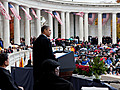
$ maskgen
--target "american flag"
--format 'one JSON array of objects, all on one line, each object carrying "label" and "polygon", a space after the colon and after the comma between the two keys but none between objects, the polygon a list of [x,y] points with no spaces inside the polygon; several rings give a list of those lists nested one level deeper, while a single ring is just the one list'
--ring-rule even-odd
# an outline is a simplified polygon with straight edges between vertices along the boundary
[{"label": "american flag", "polygon": [[7,12],[5,8],[1,2],[0,3],[0,10],[3,16],[4,14],[5,18],[6,19],[11,20],[11,18],[9,14]]},{"label": "american flag", "polygon": [[55,17],[61,25],[63,24],[61,18],[60,20],[60,16],[58,12],[54,11],[53,13]]},{"label": "american flag", "polygon": [[34,9],[30,8],[32,9],[30,9],[35,18],[39,19],[38,18],[38,17],[35,12]]},{"label": "american flag", "polygon": [[21,6],[19,7],[24,11],[26,15],[28,20],[32,20],[32,18],[28,12]]},{"label": "american flag", "polygon": [[54,15],[50,12],[46,10],[42,10],[45,12],[51,14],[51,15],[54,19]]},{"label": "american flag", "polygon": [[15,8],[12,4],[8,3],[9,7],[12,12],[14,16],[20,20],[21,18],[17,12]]},{"label": "american flag", "polygon": [[88,24],[92,25],[94,21],[95,17],[95,13],[89,13],[88,16],[89,17],[88,20]]},{"label": "american flag", "polygon": [[82,17],[83,17],[84,13],[83,12],[79,12],[75,14],[79,16]]},{"label": "american flag", "polygon": [[118,23],[120,24],[120,13],[118,13],[117,16],[118,19],[117,22]]},{"label": "american flag", "polygon": [[107,13],[103,13],[102,18],[103,16],[102,23],[103,27],[107,22],[109,19],[109,13],[105,14]]}]

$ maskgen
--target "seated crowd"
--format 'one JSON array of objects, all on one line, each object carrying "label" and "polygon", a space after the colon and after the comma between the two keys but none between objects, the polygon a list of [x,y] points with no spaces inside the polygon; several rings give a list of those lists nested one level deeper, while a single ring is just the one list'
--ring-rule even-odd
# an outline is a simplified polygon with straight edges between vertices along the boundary
[{"label": "seated crowd", "polygon": [[[105,64],[105,65],[108,69],[108,73],[114,72],[115,73],[120,73],[120,69],[119,71],[120,65],[120,59],[118,54],[117,51],[118,50],[120,45],[119,46],[119,41],[117,45],[112,45],[111,42],[111,38],[109,37],[103,37],[103,43],[102,43],[99,45],[95,43],[92,43],[96,40],[97,43],[97,37],[89,37],[89,42],[85,41],[81,42],[80,40],[79,42],[79,38],[78,36],[74,38],[72,37],[68,39],[62,39],[58,38],[54,39],[51,40],[53,48],[55,45],[55,47],[58,46],[62,46],[64,50],[62,51],[68,51],[66,52],[72,51],[77,55],[78,55],[75,59],[76,63],[80,64],[78,65],[83,65],[90,66],[91,64],[92,61],[93,63],[93,58],[96,56],[100,56]],[[11,39],[11,43],[13,46],[13,47],[11,46],[10,45],[8,49],[5,49],[3,46],[3,42],[1,38],[0,41],[0,46],[2,47],[0,51],[0,53],[11,53],[23,50],[28,50],[30,48],[32,49],[33,48],[33,44],[36,39],[35,37],[31,37],[30,42],[31,46],[26,46],[25,43],[25,39],[23,38],[20,39],[20,45],[17,45],[17,47],[14,47],[13,39]],[[66,46],[71,46],[67,48],[66,47]]]},{"label": "seated crowd", "polygon": [[99,56],[101,61],[103,60],[104,64],[105,62],[105,67],[106,67],[108,68],[107,73],[110,74],[120,74],[120,69],[119,71],[120,67],[120,56],[118,52],[119,48],[120,50],[119,44],[116,46],[115,46],[111,44],[107,44],[103,45],[105,44],[97,45],[92,45],[83,43],[80,45],[78,45],[74,47],[74,46],[71,47],[71,51],[73,47],[74,49],[74,54],[77,55],[75,58],[76,63],[80,65],[83,65],[90,66],[93,61],[94,57]]},{"label": "seated crowd", "polygon": [[32,38],[31,36],[30,42],[30,46],[26,45],[25,44],[25,39],[23,38],[20,39],[20,45],[16,44],[15,45],[13,39],[11,39],[10,43],[11,41],[11,45],[7,48],[4,48],[4,44],[3,46],[4,41],[0,38],[0,53],[11,53],[18,52],[24,50],[29,50],[31,48],[32,50],[33,46],[33,42],[37,39],[34,37]]},{"label": "seated crowd", "polygon": [[[95,43],[93,43],[93,42],[95,38],[91,38],[91,40],[90,38],[91,42],[87,42],[87,41],[80,42],[79,40],[80,39],[76,40],[78,38],[73,39],[68,39],[70,40],[66,39],[67,40],[63,39],[58,39],[58,40],[56,39],[52,41],[53,46],[61,46],[65,49],[63,50],[64,52],[67,51],[65,52],[73,51],[76,56],[75,56],[75,60],[77,64],[86,66],[90,66],[93,61],[94,57],[98,56],[102,59],[99,60],[103,60],[104,64],[105,62],[105,67],[107,67],[108,68],[107,73],[110,74],[120,74],[120,57],[118,51],[120,49],[120,45],[119,40],[117,44],[111,44],[111,38],[109,37],[103,37],[103,43],[102,43],[99,45]],[[65,48],[67,47],[65,46],[71,46],[69,47]],[[97,41],[97,36],[96,39]]]},{"label": "seated crowd", "polygon": [[[120,47],[119,43],[115,45],[114,45],[110,43],[105,43],[98,45],[95,44],[94,46],[91,42],[87,42],[85,41],[81,42],[80,43],[79,38],[75,38],[77,39],[71,39],[67,40],[63,39],[56,40],[58,39],[53,40],[55,39],[52,40],[52,45],[55,46],[62,46],[64,52],[68,52],[73,51],[75,56],[75,60],[76,64],[82,65],[85,66],[91,66],[91,62],[92,63],[95,56],[98,56],[102,58],[99,60],[103,60],[103,63],[104,61],[106,67],[108,68],[107,73],[110,74],[120,74],[120,57],[118,51]],[[11,83],[11,90],[24,90],[23,87],[18,86],[15,81],[11,78],[10,72],[4,69],[9,65],[9,60],[7,54],[5,53],[12,53],[23,50],[29,50],[29,48],[33,48],[32,46],[36,38],[32,38],[30,39],[31,43],[31,46],[27,46],[25,45],[25,41],[22,37],[21,42],[21,44],[16,47],[9,46],[8,50],[3,47],[3,40],[2,42],[0,38],[0,40],[1,48],[0,53],[4,53],[5,54],[0,54],[1,55],[0,58],[3,59],[3,60],[0,65],[1,73],[4,75],[0,77],[2,77],[7,76],[4,78],[8,79],[8,81],[9,83],[7,84]],[[46,75],[43,75],[43,82],[45,83],[40,83],[41,85],[43,84],[43,86],[46,85],[46,81],[48,81],[48,85],[52,84],[51,82],[53,82],[53,85],[57,82],[57,85],[59,86],[53,87],[50,89],[58,90],[53,88],[55,88],[57,88],[62,85],[61,82],[64,83],[63,87],[64,85],[67,88],[71,88],[71,90],[73,90],[73,87],[71,83],[62,79],[58,77],[59,71],[57,71],[57,66],[58,68],[59,64],[55,62],[51,62],[50,63],[48,59],[48,62],[46,62],[42,63],[48,65],[45,67],[49,66],[47,63],[49,62],[49,65],[57,64],[51,71],[49,69],[51,68],[48,68],[42,67],[47,70],[44,70],[46,71],[48,70],[49,72],[44,72],[42,73]],[[28,64],[24,67],[32,67],[31,62],[31,60],[28,60]],[[52,75],[53,75],[56,77],[55,79],[57,80],[51,79],[54,78],[55,77],[50,77]],[[52,86],[49,86],[45,88],[48,89],[49,88]],[[8,90],[7,87],[4,89],[7,90]],[[14,43],[10,43],[13,45],[14,45]],[[71,46],[67,48],[66,46]],[[59,90],[60,90],[63,88],[61,87]],[[4,88],[5,87],[0,87],[0,88]],[[51,78],[47,78],[45,77],[49,77]],[[51,63],[53,63],[54,64],[50,64]],[[11,81],[13,82],[9,82],[9,81]],[[58,81],[59,81],[60,81],[59,84]],[[41,88],[43,87],[38,87]],[[1,76],[2,74],[0,74]],[[45,74],[46,73],[48,74]]]}]

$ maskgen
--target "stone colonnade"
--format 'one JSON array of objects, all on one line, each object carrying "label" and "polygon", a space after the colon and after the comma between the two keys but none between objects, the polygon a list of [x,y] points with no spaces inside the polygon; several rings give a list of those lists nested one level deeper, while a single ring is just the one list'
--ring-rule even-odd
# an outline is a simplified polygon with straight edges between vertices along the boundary
[{"label": "stone colonnade", "polygon": [[[72,12],[68,11],[59,11],[60,13],[61,19],[63,23],[61,26],[61,38],[69,39],[74,32],[74,27],[79,29],[78,30],[79,32],[77,33],[81,41],[86,40],[84,41],[88,41],[89,32],[88,23],[88,14],[94,12],[84,12],[84,17],[76,16],[73,15]],[[19,20],[16,18],[14,18],[14,43],[19,45],[20,43],[20,38],[22,33],[24,33],[25,43],[26,45],[30,45],[30,41],[31,33],[30,28],[31,26],[30,22],[24,14],[21,15],[22,12],[23,14],[23,11],[20,11],[19,5],[17,4],[13,4],[16,9],[18,14],[20,14],[23,20]],[[0,37],[1,38],[4,40],[4,47],[7,48],[10,44],[10,25],[9,20],[5,19],[1,14],[0,16],[0,22],[2,26],[1,25],[0,32],[1,32]],[[38,37],[40,35],[41,31],[41,21],[40,17],[41,15],[42,9],[34,8],[35,12],[39,19],[34,18],[34,32],[37,33],[33,35],[37,35],[34,37]],[[53,36],[53,28],[55,29],[54,34],[55,38],[58,38],[58,21],[55,19],[49,14],[48,15],[48,24],[50,27],[52,32],[50,37],[52,40]],[[102,41],[102,13],[100,12],[97,13],[98,17],[98,43],[99,45]],[[116,39],[116,14],[118,13],[112,13],[112,43],[115,44],[117,40]],[[4,1],[3,4],[5,7],[8,13],[11,11],[9,11],[8,2],[6,1]],[[29,7],[25,6],[24,5],[25,10],[29,13],[30,13]],[[78,21],[78,25],[75,27],[74,22],[77,21]],[[50,10],[48,11],[52,13],[52,10],[47,9]],[[53,27],[53,23],[54,21],[54,25]],[[74,12],[76,12],[75,10]],[[77,18],[74,18],[75,17]]]}]

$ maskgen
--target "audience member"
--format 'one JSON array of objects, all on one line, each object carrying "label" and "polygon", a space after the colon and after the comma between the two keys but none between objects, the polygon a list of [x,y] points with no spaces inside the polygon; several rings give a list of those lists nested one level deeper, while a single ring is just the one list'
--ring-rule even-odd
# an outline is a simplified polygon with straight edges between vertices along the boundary
[{"label": "audience member", "polygon": [[31,63],[31,60],[29,58],[28,63],[25,67],[33,67]]},{"label": "audience member", "polygon": [[42,64],[42,68],[41,66],[42,70],[42,77],[40,81],[40,85],[39,86],[40,90],[74,90],[72,83],[60,77],[59,76],[59,70],[60,64],[54,60],[50,59],[45,60]]},{"label": "audience member", "polygon": [[9,71],[5,69],[9,64],[9,62],[8,55],[4,53],[3,53],[1,54],[0,55],[0,89],[5,90],[23,90],[23,88],[18,86],[17,85],[14,81]]}]

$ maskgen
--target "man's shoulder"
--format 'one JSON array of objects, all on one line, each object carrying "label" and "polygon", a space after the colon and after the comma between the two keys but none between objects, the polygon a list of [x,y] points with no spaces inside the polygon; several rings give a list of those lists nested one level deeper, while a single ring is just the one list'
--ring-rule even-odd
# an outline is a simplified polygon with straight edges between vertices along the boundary
[{"label": "man's shoulder", "polygon": [[[57,83],[57,87],[58,87],[64,90],[66,88],[68,88],[73,87],[72,83],[69,81],[62,78],[59,78],[59,81]],[[64,86],[64,88],[62,87],[60,86]],[[58,83],[59,83],[59,84],[58,85]],[[59,90],[59,89],[58,88],[58,90]],[[72,89],[71,88],[71,90],[72,90]]]},{"label": "man's shoulder", "polygon": [[3,74],[4,70],[4,69],[0,67],[0,73]]},{"label": "man's shoulder", "polygon": [[60,83],[67,84],[71,84],[71,82],[65,79],[55,75],[56,80],[60,81],[58,82]]},{"label": "man's shoulder", "polygon": [[45,37],[42,33],[39,37]]},{"label": "man's shoulder", "polygon": [[5,71],[7,70],[2,67],[0,67],[0,71]]},{"label": "man's shoulder", "polygon": [[43,35],[41,35],[34,41],[37,42],[38,42],[44,39],[45,39],[47,38]]},{"label": "man's shoulder", "polygon": [[4,68],[0,67],[0,72],[7,73],[9,73],[9,71]]},{"label": "man's shoulder", "polygon": [[40,46],[38,45],[45,43],[43,42],[48,42],[47,36],[46,38],[44,35],[40,35],[35,41],[33,45],[33,47],[36,46]]},{"label": "man's shoulder", "polygon": [[10,75],[9,71],[3,68],[0,68],[0,79],[5,79],[3,78],[8,79],[6,78],[10,76]]},{"label": "man's shoulder", "polygon": [[38,40],[43,39],[47,39],[47,37],[46,37],[42,34],[36,39]]}]

